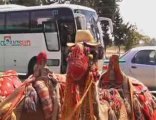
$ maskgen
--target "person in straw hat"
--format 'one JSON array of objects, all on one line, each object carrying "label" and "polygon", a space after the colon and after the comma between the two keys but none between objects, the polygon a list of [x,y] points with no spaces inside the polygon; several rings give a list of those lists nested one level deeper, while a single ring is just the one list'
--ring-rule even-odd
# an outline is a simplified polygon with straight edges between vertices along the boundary
[{"label": "person in straw hat", "polygon": [[67,46],[72,46],[76,44],[77,43],[83,43],[83,42],[87,43],[87,45],[93,46],[97,46],[101,44],[99,43],[95,40],[93,36],[89,30],[77,30],[75,38],[75,43],[67,43]]},{"label": "person in straw hat", "polygon": [[70,47],[74,46],[75,44],[80,43],[84,44],[84,46],[87,46],[90,50],[91,54],[93,54],[93,60],[94,62],[98,62],[98,59],[102,59],[104,54],[104,49],[100,43],[96,40],[95,40],[93,36],[89,30],[77,30],[75,38],[75,43],[67,43],[67,46]]}]

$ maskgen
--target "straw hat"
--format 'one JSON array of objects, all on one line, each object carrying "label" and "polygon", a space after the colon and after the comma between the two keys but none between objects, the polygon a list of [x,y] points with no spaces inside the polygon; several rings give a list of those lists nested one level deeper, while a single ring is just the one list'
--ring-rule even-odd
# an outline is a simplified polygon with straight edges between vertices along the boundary
[{"label": "straw hat", "polygon": [[96,46],[100,44],[101,43],[96,42],[96,41],[89,30],[77,30],[76,34],[75,39],[75,43],[69,43],[67,43],[67,46],[71,46],[75,45],[76,42],[77,43],[85,42],[87,45],[93,46]]}]

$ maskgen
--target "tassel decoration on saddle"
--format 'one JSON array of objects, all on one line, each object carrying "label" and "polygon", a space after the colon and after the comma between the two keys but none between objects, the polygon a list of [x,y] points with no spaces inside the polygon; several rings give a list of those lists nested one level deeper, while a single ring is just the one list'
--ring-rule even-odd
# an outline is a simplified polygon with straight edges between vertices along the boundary
[{"label": "tassel decoration on saddle", "polygon": [[118,120],[115,114],[114,110],[112,110],[111,106],[108,112],[108,116],[109,116],[108,120]]},{"label": "tassel decoration on saddle", "polygon": [[25,102],[24,101],[24,106],[27,111],[36,111],[36,107],[38,100],[37,92],[36,91],[33,87],[31,83],[29,86],[27,86]]},{"label": "tassel decoration on saddle", "polygon": [[[127,99],[128,98],[124,98],[124,102],[128,116],[129,115],[133,114],[132,113],[131,106]],[[131,117],[130,115],[129,117]]]},{"label": "tassel decoration on saddle", "polygon": [[142,106],[139,101],[137,97],[134,95],[133,102],[133,106],[135,113],[134,111],[135,119],[136,120],[146,120],[144,117],[144,116],[142,112]]},{"label": "tassel decoration on saddle", "polygon": [[[79,100],[78,97],[79,99],[79,92],[77,91],[77,87],[74,83],[74,81],[73,81],[71,76],[69,75],[67,75],[66,84],[65,92],[64,94],[64,98],[63,105],[61,113],[61,120],[67,120],[67,119],[73,111],[76,105]],[[79,120],[75,117],[77,117],[76,114],[77,113],[75,113],[70,120]]]},{"label": "tassel decoration on saddle", "polygon": [[89,72],[89,73],[86,79],[86,83],[84,91],[82,95],[84,96],[81,96],[81,98],[84,97],[82,103],[81,107],[80,105],[82,112],[82,113],[84,117],[82,117],[82,119],[91,120],[95,120],[99,117],[98,116],[95,111],[96,110],[98,109],[96,108],[97,106],[95,108],[95,102],[96,104],[95,99],[96,94],[95,91],[95,80],[96,82],[95,77],[93,73],[94,72]]},{"label": "tassel decoration on saddle", "polygon": [[150,110],[150,104],[148,104],[148,102],[146,98],[143,94],[139,94],[141,95],[138,95],[140,101],[142,105],[142,111],[144,115],[146,120],[152,120],[152,111],[153,113],[152,108]]},{"label": "tassel decoration on saddle", "polygon": [[153,95],[152,97],[152,101],[151,102],[154,110],[156,110],[156,99]]},{"label": "tassel decoration on saddle", "polygon": [[36,82],[35,80],[34,86],[38,94],[41,101],[42,108],[44,113],[45,119],[46,120],[51,118],[52,117],[53,107],[53,103],[48,87],[47,88],[46,84],[44,80],[37,80]]}]

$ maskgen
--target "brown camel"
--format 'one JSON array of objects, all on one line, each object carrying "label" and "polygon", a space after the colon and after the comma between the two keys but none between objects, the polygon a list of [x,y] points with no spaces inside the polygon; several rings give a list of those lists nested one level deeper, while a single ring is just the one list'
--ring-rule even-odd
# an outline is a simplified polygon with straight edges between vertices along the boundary
[{"label": "brown camel", "polygon": [[65,95],[63,107],[61,116],[61,120],[80,120],[78,119],[87,120],[92,120],[99,119],[98,110],[98,105],[96,97],[96,85],[95,85],[98,75],[96,62],[96,55],[93,56],[93,54],[97,48],[97,46],[92,46],[92,49],[94,49],[94,51],[87,51],[89,52],[88,54],[86,50],[88,49],[89,45],[85,44],[77,43],[73,46],[71,46],[71,53],[69,53],[68,60],[68,66],[66,84]]}]

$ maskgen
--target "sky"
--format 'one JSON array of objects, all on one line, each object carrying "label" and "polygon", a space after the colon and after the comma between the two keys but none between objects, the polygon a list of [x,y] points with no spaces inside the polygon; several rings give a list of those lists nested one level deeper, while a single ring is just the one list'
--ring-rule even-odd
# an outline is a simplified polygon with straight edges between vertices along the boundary
[{"label": "sky", "polygon": [[156,38],[156,12],[155,14],[156,10],[156,0],[122,0],[122,2],[119,2],[119,6],[121,15],[124,21],[124,22],[128,22],[132,24],[137,26],[139,32],[152,38]]}]

